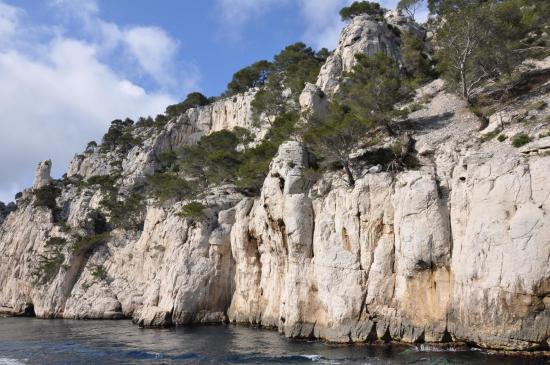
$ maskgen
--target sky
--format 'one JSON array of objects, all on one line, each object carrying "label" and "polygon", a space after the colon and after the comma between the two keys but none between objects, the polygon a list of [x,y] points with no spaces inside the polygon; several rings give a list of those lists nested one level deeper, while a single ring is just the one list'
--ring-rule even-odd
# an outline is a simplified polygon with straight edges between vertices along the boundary
[{"label": "sky", "polygon": [[[183,100],[190,91],[199,91],[208,96],[215,96],[224,91],[234,72],[258,60],[271,58],[287,45],[301,40],[314,48],[335,48],[343,24],[337,12],[353,0],[4,0],[0,0],[0,201],[10,202],[16,193],[31,185],[35,169],[40,160],[51,159],[53,163],[52,176],[57,179],[67,170],[69,160],[92,140],[100,141],[112,119],[153,115],[163,112],[166,106]],[[382,0],[381,5],[393,9],[397,0]]]}]

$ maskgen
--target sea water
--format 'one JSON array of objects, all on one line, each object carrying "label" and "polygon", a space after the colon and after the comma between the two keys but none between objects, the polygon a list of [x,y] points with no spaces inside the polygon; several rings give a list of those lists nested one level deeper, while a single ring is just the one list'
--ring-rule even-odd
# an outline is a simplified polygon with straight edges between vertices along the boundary
[{"label": "sea water", "polygon": [[0,365],[45,364],[232,364],[365,364],[373,365],[386,364],[444,364],[529,365],[550,364],[550,359],[510,357],[492,354],[477,350],[443,351],[425,346],[373,345],[332,345],[317,341],[306,341],[290,340],[274,331],[229,325],[213,326],[199,326],[171,329],[141,329],[127,321],[94,321],[42,320],[30,318],[0,318]]}]

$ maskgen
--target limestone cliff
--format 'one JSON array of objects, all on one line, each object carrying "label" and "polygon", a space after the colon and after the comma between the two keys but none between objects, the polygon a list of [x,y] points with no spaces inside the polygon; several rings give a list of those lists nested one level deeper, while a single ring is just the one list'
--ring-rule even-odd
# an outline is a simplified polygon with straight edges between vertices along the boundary
[{"label": "limestone cliff", "polygon": [[[314,159],[299,141],[282,143],[258,197],[246,196],[233,186],[217,186],[197,197],[207,206],[202,217],[183,217],[180,212],[185,200],[165,204],[146,199],[141,225],[99,233],[94,214],[103,209],[101,202],[107,192],[96,185],[84,183],[95,176],[117,175],[115,185],[122,199],[157,168],[159,154],[197,141],[203,135],[226,128],[243,127],[253,130],[260,139],[266,128],[253,123],[250,106],[255,90],[185,112],[161,128],[136,128],[133,134],[143,142],[128,151],[105,151],[93,146],[72,161],[65,179],[51,181],[49,160],[39,165],[33,189],[25,190],[16,207],[0,225],[0,312],[17,315],[34,314],[43,318],[131,318],[142,327],[229,322],[260,325],[275,328],[290,337],[318,338],[336,342],[390,341],[419,342],[468,342],[482,347],[516,350],[548,349],[550,332],[550,138],[538,136],[550,130],[549,107],[529,108],[528,103],[549,99],[549,77],[498,113],[510,120],[496,125],[493,116],[488,128],[504,135],[528,134],[535,140],[518,150],[509,142],[487,138],[488,131],[479,131],[479,120],[459,98],[445,92],[440,79],[418,90],[414,111],[397,125],[410,131],[420,168],[396,172],[379,163],[357,167],[360,177],[353,188],[347,186],[340,171],[327,171],[315,181],[304,173]],[[387,24],[410,28],[423,38],[422,30],[394,16],[382,21],[359,15],[343,32],[338,48],[323,67],[316,86],[309,83],[299,100],[303,108],[322,113],[327,97],[337,88],[343,73],[351,69],[355,54],[385,51],[399,59],[399,39]],[[37,191],[59,188],[54,209],[35,204]],[[384,140],[369,153],[385,149],[392,140]],[[532,67],[550,72],[550,65],[542,63]],[[519,114],[526,122],[511,122]]]}]

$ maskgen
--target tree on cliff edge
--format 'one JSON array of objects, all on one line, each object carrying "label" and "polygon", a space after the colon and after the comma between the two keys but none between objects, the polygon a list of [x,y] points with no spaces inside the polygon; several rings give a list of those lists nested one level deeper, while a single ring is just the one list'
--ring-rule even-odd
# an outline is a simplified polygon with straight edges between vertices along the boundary
[{"label": "tree on cliff edge", "polygon": [[373,56],[357,55],[357,63],[352,72],[347,75],[347,80],[342,86],[341,90],[330,105],[327,115],[321,118],[312,117],[303,133],[303,139],[316,154],[326,160],[337,162],[345,170],[348,186],[353,187],[356,181],[351,166],[351,155],[365,139],[370,131],[374,131],[380,127],[392,135],[391,122],[397,113],[393,106],[410,95],[410,90],[404,85],[399,68],[395,60],[383,53],[379,53]]},{"label": "tree on cliff edge", "polygon": [[356,1],[349,6],[342,8],[339,13],[343,21],[350,20],[359,15],[363,14],[367,14],[373,17],[380,17],[382,14],[382,10],[379,4],[375,2],[365,1]]}]

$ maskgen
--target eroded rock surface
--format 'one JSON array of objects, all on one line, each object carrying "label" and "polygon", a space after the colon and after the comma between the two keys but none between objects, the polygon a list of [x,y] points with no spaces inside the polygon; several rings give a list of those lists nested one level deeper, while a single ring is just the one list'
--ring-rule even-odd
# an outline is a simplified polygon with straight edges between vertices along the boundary
[{"label": "eroded rock surface", "polygon": [[[51,164],[41,163],[33,187],[37,189],[52,183],[60,190],[56,211],[38,205],[31,190],[18,197],[17,206],[0,224],[0,313],[56,318],[132,318],[137,325],[154,327],[200,323],[234,322],[275,328],[290,337],[318,338],[336,342],[390,341],[419,342],[465,341],[489,348],[520,350],[547,349],[550,333],[550,160],[547,137],[538,137],[550,129],[546,107],[528,111],[530,123],[514,124],[512,119],[498,126],[498,132],[510,137],[522,132],[534,140],[520,149],[512,147],[511,138],[499,141],[479,132],[480,121],[459,98],[445,92],[440,79],[419,89],[415,101],[420,106],[395,128],[406,130],[421,167],[398,172],[389,170],[376,160],[359,172],[355,187],[346,186],[340,170],[327,171],[315,183],[304,174],[314,160],[299,141],[282,143],[257,198],[244,195],[232,185],[209,189],[199,197],[207,208],[200,217],[186,217],[180,213],[187,201],[171,202],[145,201],[143,225],[100,233],[93,223],[110,188],[85,183],[93,176],[113,175],[122,200],[157,168],[159,155],[195,142],[206,133],[237,127],[249,128],[258,139],[267,129],[252,122],[250,106],[255,90],[188,111],[160,128],[136,128],[134,132],[143,142],[124,153],[90,148],[72,161],[66,179],[52,181],[49,175]],[[323,68],[317,85],[308,84],[299,101],[304,111],[322,112],[345,72],[352,69],[356,53],[386,52],[399,60],[400,52],[395,34],[387,25],[410,29],[406,19],[387,16],[387,22],[359,15],[343,32],[339,46]],[[548,89],[535,90],[524,98],[548,98]],[[93,246],[76,246],[79,237],[96,237]],[[511,101],[504,112],[509,114],[520,107]]]}]

